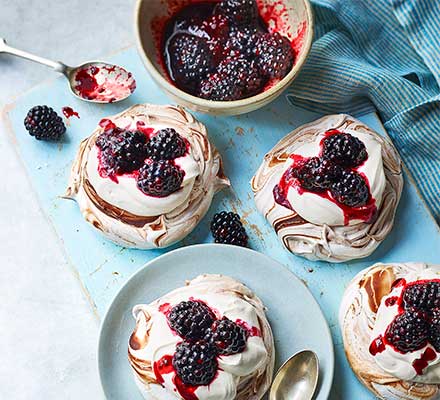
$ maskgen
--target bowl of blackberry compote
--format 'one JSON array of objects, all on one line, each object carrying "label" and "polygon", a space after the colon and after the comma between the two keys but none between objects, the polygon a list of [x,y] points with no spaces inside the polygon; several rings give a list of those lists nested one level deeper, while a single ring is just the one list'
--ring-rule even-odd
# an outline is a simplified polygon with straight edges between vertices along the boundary
[{"label": "bowl of blackberry compote", "polygon": [[179,104],[196,111],[220,115],[234,115],[254,111],[273,100],[294,80],[305,61],[311,46],[313,34],[313,22],[311,8],[308,0],[138,0],[136,8],[136,29],[138,50],[147,70],[162,89]]}]

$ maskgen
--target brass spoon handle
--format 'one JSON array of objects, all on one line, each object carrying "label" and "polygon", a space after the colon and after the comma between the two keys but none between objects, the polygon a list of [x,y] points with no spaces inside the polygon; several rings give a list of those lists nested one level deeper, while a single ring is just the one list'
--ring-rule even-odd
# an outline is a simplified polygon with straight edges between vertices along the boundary
[{"label": "brass spoon handle", "polygon": [[56,71],[65,75],[67,77],[70,72],[71,68],[60,62],[47,59],[27,52],[22,50],[18,49],[12,47],[7,44],[5,39],[0,38],[0,53],[5,53],[17,56],[37,63],[45,65],[52,68]]}]

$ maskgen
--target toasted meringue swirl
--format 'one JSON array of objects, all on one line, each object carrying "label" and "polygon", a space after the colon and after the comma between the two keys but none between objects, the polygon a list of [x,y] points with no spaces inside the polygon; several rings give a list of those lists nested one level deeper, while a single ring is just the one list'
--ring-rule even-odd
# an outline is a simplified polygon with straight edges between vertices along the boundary
[{"label": "toasted meringue swirl", "polygon": [[[416,400],[420,399],[431,400],[440,398],[439,371],[438,359],[425,369],[423,375],[416,375],[411,363],[420,355],[420,351],[403,354],[398,354],[393,350],[387,348],[374,357],[369,351],[370,345],[376,334],[385,330],[383,310],[385,300],[397,290],[391,285],[400,278],[406,279],[408,283],[422,277],[437,277],[440,273],[440,265],[428,265],[424,263],[416,263],[382,264],[378,263],[362,271],[354,278],[345,291],[340,307],[339,320],[346,354],[351,367],[362,383],[381,399],[390,400]],[[393,307],[387,307],[388,311],[393,313]]]},{"label": "toasted meringue swirl", "polygon": [[[327,116],[298,128],[286,136],[265,156],[262,164],[251,181],[257,208],[264,217],[271,223],[284,246],[290,251],[311,260],[321,260],[333,262],[340,262],[369,256],[385,238],[392,228],[396,209],[402,192],[403,182],[401,160],[393,145],[387,140],[359,121],[348,115],[341,114]],[[273,189],[277,185],[289,162],[289,156],[301,148],[309,151],[309,143],[319,142],[323,132],[331,129],[336,129],[342,132],[354,133],[359,137],[367,139],[370,148],[374,153],[374,162],[367,164],[364,172],[373,185],[372,192],[377,201],[378,211],[375,220],[371,223],[353,221],[348,225],[341,224],[341,218],[333,204],[320,204],[309,201],[304,204],[305,198],[301,200],[301,212],[289,209],[277,203],[274,198]],[[321,211],[325,211],[326,216],[322,218],[320,224],[315,217],[313,222],[307,219],[307,215],[319,215]],[[330,217],[338,225],[330,225],[324,222]],[[381,157],[377,152],[378,144],[381,149]]]},{"label": "toasted meringue swirl", "polygon": [[76,200],[85,219],[112,241],[123,246],[145,249],[168,246],[180,240],[191,232],[207,211],[216,192],[229,185],[229,181],[223,174],[221,157],[216,149],[210,144],[205,126],[199,122],[190,114],[180,107],[143,104],[133,106],[119,114],[108,118],[118,127],[128,129],[136,129],[137,123],[142,122],[144,126],[157,130],[166,127],[173,128],[188,141],[190,149],[187,156],[176,159],[176,163],[185,171],[185,177],[180,190],[164,198],[156,198],[145,195],[137,189],[134,179],[122,176],[117,183],[99,176],[97,169],[98,163],[98,154],[95,143],[98,136],[103,132],[104,128],[99,127],[86,139],[82,141],[75,161],[73,165],[66,196]]},{"label": "toasted meringue swirl", "polygon": [[154,365],[163,357],[172,356],[177,346],[182,340],[169,327],[163,307],[170,308],[182,301],[193,299],[204,301],[221,317],[244,321],[247,325],[258,329],[258,335],[248,338],[246,348],[243,353],[218,357],[219,368],[217,376],[208,386],[198,386],[193,394],[200,400],[259,400],[269,387],[272,379],[274,364],[274,344],[271,328],[266,318],[263,305],[256,295],[243,285],[231,278],[219,275],[202,275],[188,282],[186,286],[176,289],[148,305],[142,304],[134,306],[133,315],[136,320],[136,326],[129,340],[128,357],[134,373],[135,380],[145,399],[165,399],[174,400],[182,398],[175,386],[172,372],[161,376],[162,382],[157,381]]}]

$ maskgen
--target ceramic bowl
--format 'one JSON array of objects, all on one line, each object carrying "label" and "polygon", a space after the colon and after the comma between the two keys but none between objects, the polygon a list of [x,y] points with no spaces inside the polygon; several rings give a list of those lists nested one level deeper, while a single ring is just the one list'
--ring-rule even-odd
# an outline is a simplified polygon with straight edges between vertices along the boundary
[{"label": "ceramic bowl", "polygon": [[177,103],[192,110],[217,115],[236,115],[256,110],[272,101],[282,93],[297,76],[309,53],[313,37],[313,18],[311,6],[308,0],[257,0],[261,16],[268,26],[286,36],[291,40],[296,54],[296,59],[291,71],[279,82],[263,92],[245,99],[233,101],[215,101],[198,98],[179,89],[170,81],[160,57],[160,46],[163,29],[168,18],[185,5],[197,0],[137,0],[135,12],[135,20],[136,38],[138,51],[148,72],[160,87]]}]

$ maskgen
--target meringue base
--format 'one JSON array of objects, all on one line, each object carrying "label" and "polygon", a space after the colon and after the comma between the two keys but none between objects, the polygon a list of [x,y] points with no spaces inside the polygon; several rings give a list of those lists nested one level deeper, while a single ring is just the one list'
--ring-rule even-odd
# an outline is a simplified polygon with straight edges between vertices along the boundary
[{"label": "meringue base", "polygon": [[[376,133],[363,123],[348,115],[341,114],[326,116],[311,123],[303,125],[286,136],[267,154],[251,182],[257,208],[273,227],[284,247],[291,252],[304,257],[312,261],[320,260],[338,263],[369,256],[386,237],[393,227],[395,214],[401,195],[403,187],[403,180],[401,160],[396,150],[390,141]],[[305,220],[295,211],[287,208],[274,201],[273,189],[278,183],[285,169],[284,164],[295,151],[300,146],[305,142],[316,140],[317,136],[330,129],[361,132],[373,138],[381,144],[383,164],[386,182],[377,216],[372,224],[363,222],[351,225],[330,226],[326,224],[318,225]]]},{"label": "meringue base", "polygon": [[[376,314],[382,298],[391,292],[391,286],[394,281],[405,274],[412,266],[416,266],[416,263],[400,264],[382,264],[378,263],[360,272],[351,282],[344,293],[339,312],[339,321],[346,355],[352,369],[360,381],[379,398],[385,400],[431,400],[440,399],[440,385],[418,383],[401,380],[389,374],[380,368],[369,351]],[[361,287],[366,289],[361,291]]]},{"label": "meringue base", "polygon": [[184,202],[171,211],[160,215],[147,216],[143,215],[137,215],[111,204],[100,196],[92,185],[87,173],[87,164],[90,153],[94,146],[97,138],[105,128],[99,127],[86,139],[82,141],[75,161],[73,165],[69,182],[65,197],[76,200],[85,219],[105,236],[112,241],[124,247],[146,249],[167,247],[182,239],[190,233],[207,212],[215,193],[225,187],[229,186],[229,181],[223,173],[221,156],[215,148],[210,144],[205,126],[198,121],[190,114],[180,107],[168,105],[164,106],[147,104],[133,106],[121,113],[108,118],[117,125],[119,120],[122,127],[126,126],[128,121],[140,118],[149,121],[160,121],[172,127],[176,127],[190,144],[196,160],[200,167],[200,173],[195,180],[191,191]]}]

